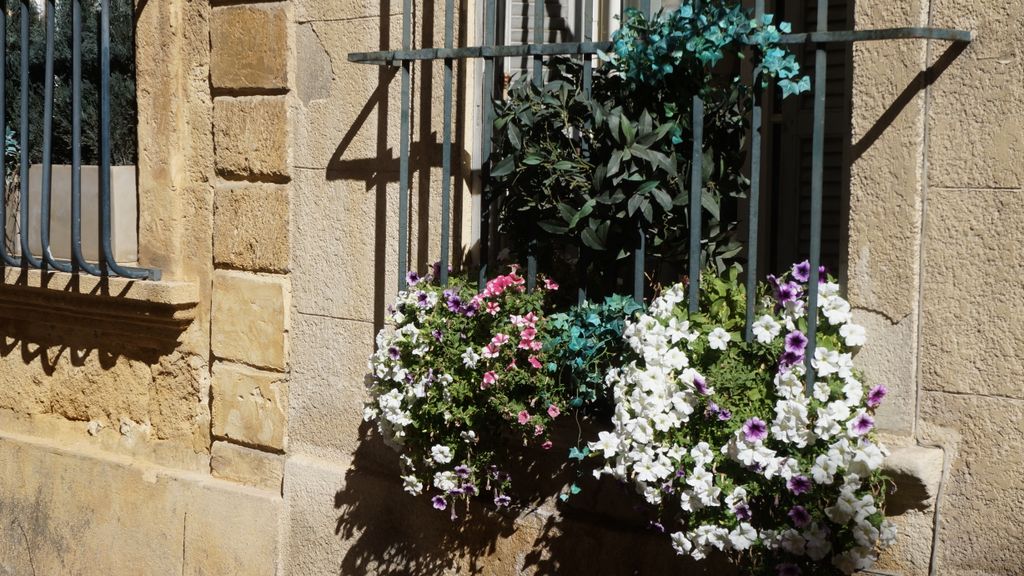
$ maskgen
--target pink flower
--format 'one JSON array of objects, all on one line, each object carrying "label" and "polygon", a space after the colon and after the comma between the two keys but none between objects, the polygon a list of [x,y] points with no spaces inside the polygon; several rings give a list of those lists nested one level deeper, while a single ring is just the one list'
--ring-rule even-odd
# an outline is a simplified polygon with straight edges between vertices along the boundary
[{"label": "pink flower", "polygon": [[525,340],[531,340],[535,339],[536,335],[536,329],[532,327],[528,327],[521,331],[520,337]]},{"label": "pink flower", "polygon": [[517,369],[517,365],[515,360],[514,357],[507,367],[507,369],[512,370]]},{"label": "pink flower", "polygon": [[547,409],[548,415],[552,418],[557,418],[560,414],[560,409],[556,405],[552,404]]},{"label": "pink flower", "polygon": [[492,338],[491,343],[494,345],[499,347],[509,341],[509,338],[506,334],[498,333]]},{"label": "pink flower", "polygon": [[532,367],[536,369],[540,369],[542,366],[541,362],[540,362],[536,356],[531,355],[528,359],[529,362]]},{"label": "pink flower", "polygon": [[524,339],[519,341],[518,348],[521,349],[526,350],[530,350],[533,341],[531,340],[526,340]]},{"label": "pink flower", "polygon": [[529,413],[525,409],[519,412],[517,419],[519,424],[525,424],[529,421],[530,417]]},{"label": "pink flower", "polygon": [[539,425],[535,425],[534,431],[534,435],[536,436],[540,436],[544,431],[544,427],[545,426],[537,424]]},{"label": "pink flower", "polygon": [[488,302],[486,306],[486,312],[494,316],[500,311],[500,305],[496,302]]},{"label": "pink flower", "polygon": [[543,344],[540,341],[534,340],[530,342],[530,349],[534,351],[539,351],[543,348]]},{"label": "pink flower", "polygon": [[559,285],[553,281],[549,278],[544,278],[544,284],[545,288],[552,291],[555,291],[559,289]]},{"label": "pink flower", "polygon": [[483,382],[481,385],[481,389],[486,389],[493,385],[497,383],[498,377],[494,371],[487,371],[483,376]]},{"label": "pink flower", "polygon": [[521,327],[525,325],[526,321],[523,316],[519,315],[510,315],[509,319],[512,324],[517,327]]},{"label": "pink flower", "polygon": [[524,320],[531,326],[536,323],[538,319],[537,315],[533,312],[530,312],[524,316]]},{"label": "pink flower", "polygon": [[483,348],[481,355],[486,358],[493,358],[498,356],[499,352],[497,346],[492,343],[490,343]]},{"label": "pink flower", "polygon": [[548,450],[553,446],[552,441],[548,440],[549,441],[545,441],[541,446],[543,450]]}]

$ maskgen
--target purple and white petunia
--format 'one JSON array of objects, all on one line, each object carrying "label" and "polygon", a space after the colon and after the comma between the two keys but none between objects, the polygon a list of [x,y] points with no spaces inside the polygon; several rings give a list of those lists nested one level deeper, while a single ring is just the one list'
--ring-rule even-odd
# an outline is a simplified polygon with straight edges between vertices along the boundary
[{"label": "purple and white petunia", "polygon": [[763,439],[767,436],[768,428],[766,422],[756,417],[754,417],[747,420],[742,427],[742,431],[747,442],[755,442]]}]

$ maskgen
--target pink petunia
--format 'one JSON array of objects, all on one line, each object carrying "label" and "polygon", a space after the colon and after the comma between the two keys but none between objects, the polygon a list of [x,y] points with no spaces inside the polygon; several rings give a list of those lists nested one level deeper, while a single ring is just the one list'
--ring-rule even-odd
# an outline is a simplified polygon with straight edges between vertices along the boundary
[{"label": "pink petunia", "polygon": [[525,340],[531,340],[535,339],[537,332],[535,328],[531,327],[528,327],[520,332],[520,337]]},{"label": "pink petunia", "polygon": [[543,348],[543,344],[539,341],[535,340],[530,343],[530,349],[534,351],[539,351]]},{"label": "pink petunia", "polygon": [[548,415],[552,418],[557,418],[560,414],[560,409],[556,405],[552,404],[547,409]]},{"label": "pink petunia", "polygon": [[488,302],[486,306],[486,312],[493,316],[497,315],[500,310],[500,305],[496,302]]},{"label": "pink petunia", "polygon": [[525,424],[529,421],[530,417],[529,413],[525,409],[519,412],[517,419],[519,424]]},{"label": "pink petunia", "polygon": [[549,278],[544,278],[544,284],[545,288],[552,291],[556,291],[559,289],[559,285],[553,281]]},{"label": "pink petunia", "polygon": [[535,425],[534,432],[534,436],[539,436],[543,434],[545,429],[543,425]]},{"label": "pink petunia", "polygon": [[499,355],[498,347],[492,343],[490,343],[483,348],[481,355],[486,358],[493,358]]},{"label": "pink petunia", "polygon": [[486,389],[493,385],[497,383],[498,379],[497,374],[493,371],[487,371],[483,376],[483,381],[481,385],[481,389]]},{"label": "pink petunia", "polygon": [[552,445],[552,441],[548,440],[541,445],[542,449],[547,450],[551,449]]},{"label": "pink petunia", "polygon": [[498,333],[492,338],[491,343],[499,347],[501,346],[509,341],[509,338],[506,334]]},{"label": "pink petunia", "polygon": [[542,363],[540,362],[536,356],[531,355],[528,359],[529,362],[532,367],[536,369],[540,369],[542,367]]},{"label": "pink petunia", "polygon": [[530,312],[524,316],[524,319],[528,325],[534,325],[538,320],[537,316],[534,312]]}]

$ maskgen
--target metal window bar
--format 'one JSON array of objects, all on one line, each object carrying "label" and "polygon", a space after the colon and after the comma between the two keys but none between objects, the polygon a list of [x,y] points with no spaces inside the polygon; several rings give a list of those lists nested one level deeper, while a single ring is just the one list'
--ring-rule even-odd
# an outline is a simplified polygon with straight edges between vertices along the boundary
[{"label": "metal window bar", "polygon": [[[401,230],[399,248],[399,285],[404,287],[405,255],[409,249],[407,201],[408,190],[409,86],[406,80],[410,63],[420,60],[456,60],[483,59],[481,165],[484,182],[487,178],[492,148],[493,97],[501,92],[494,83],[494,63],[496,58],[533,56],[533,80],[539,84],[543,77],[544,56],[581,56],[584,60],[584,87],[589,91],[592,74],[590,58],[599,51],[610,51],[611,42],[593,42],[590,36],[590,10],[584,19],[587,24],[582,42],[543,43],[543,0],[534,0],[535,19],[534,44],[508,46],[496,44],[496,0],[487,0],[485,6],[484,45],[454,48],[446,26],[445,48],[411,49],[403,33],[403,50],[349,53],[349,62],[403,67],[402,103],[402,146],[399,224]],[[932,40],[965,43],[973,41],[973,32],[951,29],[915,27],[836,31],[827,30],[827,0],[818,0],[816,31],[782,35],[782,44],[808,44],[815,46],[814,96],[814,117],[812,125],[812,153],[809,310],[817,310],[821,238],[825,97],[827,54],[825,44],[904,39]],[[746,282],[747,298],[745,339],[751,342],[756,302],[757,266],[761,158],[762,90],[754,90],[751,118],[751,178],[749,202]],[[693,137],[690,206],[689,308],[693,313],[698,307],[700,278],[701,204],[703,145],[703,101],[695,94],[693,104]],[[480,207],[480,285],[486,281],[489,259],[491,201],[489,189],[484,185]],[[638,223],[633,272],[633,295],[638,301],[644,297],[646,233]],[[450,76],[446,74],[444,150],[446,162],[450,162]],[[816,347],[817,314],[809,314],[808,345],[812,352]],[[442,232],[442,262],[446,258],[448,223],[446,219]],[[816,377],[808,355],[807,384],[808,394]],[[755,0],[755,15],[759,17],[765,13],[765,0]],[[404,23],[411,21],[410,0],[405,0]],[[641,0],[641,9],[650,15],[651,0]],[[585,283],[581,283],[579,296],[581,301],[587,297]],[[586,250],[581,249],[580,266],[585,270]],[[450,17],[452,0],[446,0],[446,18]],[[536,265],[531,252],[528,267],[531,273]],[[701,0],[694,0],[694,7],[699,10]]]},{"label": "metal window bar", "polygon": [[[82,249],[81,212],[81,131],[82,85],[81,59],[82,49],[82,13],[81,0],[61,0],[72,2],[71,46],[72,50],[72,155],[71,214],[70,218],[72,259],[68,261],[57,259],[52,255],[50,235],[52,201],[54,56],[56,0],[45,0],[45,53],[42,160],[39,233],[42,257],[38,258],[30,250],[31,224],[29,206],[29,177],[30,155],[29,130],[29,63],[31,14],[29,0],[20,0],[19,146],[20,258],[8,252],[6,242],[0,242],[0,260],[4,266],[134,279],[159,280],[159,269],[122,266],[114,259],[111,232],[110,40],[110,0],[100,0],[99,38],[100,90],[99,138],[100,163],[99,170],[99,263],[87,262]],[[4,1],[0,15],[0,43],[7,47],[7,3]],[[0,194],[0,221],[6,226],[7,188],[6,181]],[[6,87],[7,71],[5,57],[0,81],[0,102],[6,103]],[[0,107],[0,134],[6,134],[7,125],[6,104]],[[0,174],[6,175],[6,154],[0,156]]]}]

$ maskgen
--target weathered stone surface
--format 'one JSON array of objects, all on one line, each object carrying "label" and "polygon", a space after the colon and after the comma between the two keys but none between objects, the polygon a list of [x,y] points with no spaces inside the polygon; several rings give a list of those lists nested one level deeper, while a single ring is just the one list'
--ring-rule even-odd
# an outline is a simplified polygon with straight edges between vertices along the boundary
[{"label": "weathered stone surface", "polygon": [[287,332],[290,303],[290,291],[287,277],[277,276],[266,276],[234,271],[217,271],[214,275],[211,341],[213,354],[221,358],[233,360],[257,366],[281,370],[286,369],[288,354],[288,339]]},{"label": "weathered stone surface", "polygon": [[215,264],[255,271],[284,272],[289,269],[289,192],[287,187],[272,185],[242,185],[231,187],[224,187],[216,189],[214,204],[214,252]]},{"label": "weathered stone surface", "polygon": [[211,474],[216,477],[280,493],[284,469],[284,460],[282,456],[232,444],[228,442],[217,441],[213,443],[211,450]]},{"label": "weathered stone surface", "polygon": [[283,513],[280,498],[194,473],[176,471],[80,449],[68,450],[58,445],[0,433],[0,501],[0,572],[7,574],[133,574],[159,576],[171,574],[244,574],[256,576],[277,574],[278,522]]},{"label": "weathered stone surface", "polygon": [[855,308],[853,320],[867,329],[867,342],[856,355],[855,362],[858,368],[864,371],[868,385],[883,384],[888,388],[888,394],[885,401],[876,413],[876,425],[883,431],[910,435],[914,432],[918,385],[916,372],[918,351],[917,336],[917,315],[908,316],[895,325],[882,315]]},{"label": "weathered stone surface", "polygon": [[[1024,42],[1024,30],[1014,24],[1024,18],[1024,5],[1018,2],[940,0],[932,3],[932,21],[942,26],[975,31],[975,40],[951,62],[946,58],[947,68],[934,80],[928,112],[929,132],[929,185],[939,187],[978,188],[1024,188],[1024,164],[1020,160],[1024,152],[1024,116],[1019,111],[1024,108],[1024,84],[1016,80],[1024,74],[1024,58],[1016,48]],[[941,45],[932,47],[932,62],[939,62],[947,48]]]},{"label": "weathered stone surface", "polygon": [[226,438],[247,444],[283,450],[285,446],[287,427],[288,384],[285,375],[257,370],[242,366],[223,363],[216,363],[213,372],[213,398],[212,419],[214,436]]},{"label": "weathered stone surface", "polygon": [[[950,438],[958,438],[940,504],[943,522],[940,527],[938,565],[935,573],[957,575],[1024,573],[1024,541],[1021,537],[1019,511],[1024,505],[1024,400],[922,391],[921,418],[935,426],[948,429]],[[931,433],[944,445],[949,446],[951,441],[940,436],[941,430]]]},{"label": "weathered stone surface", "polygon": [[923,295],[922,384],[926,388],[961,393],[996,394],[1024,399],[1021,375],[1024,371],[1024,275],[1024,259],[1018,256],[1024,248],[1024,192],[997,190],[964,192],[958,190],[932,189],[929,204],[928,228],[925,239],[925,282]]},{"label": "weathered stone surface", "polygon": [[289,451],[313,455],[332,460],[347,459],[359,446],[363,404],[368,399],[365,383],[367,358],[372,351],[374,336],[372,323],[328,318],[298,313],[292,326],[295,353],[292,362],[292,377],[289,394]]},{"label": "weathered stone surface", "polygon": [[288,87],[288,63],[290,51],[288,28],[289,21],[287,3],[237,5],[214,8],[211,23],[211,52],[210,75],[214,88],[247,90],[251,89],[284,89]]},{"label": "weathered stone surface", "polygon": [[887,513],[896,514],[909,509],[925,510],[933,505],[942,479],[944,460],[944,454],[942,448],[915,446],[899,446],[891,448],[891,453],[886,459],[883,468],[896,485],[896,492],[886,498]]},{"label": "weathered stone surface", "polygon": [[289,144],[288,109],[286,96],[252,96],[248,97],[219,97],[214,100],[214,136],[217,172],[225,178],[280,182],[288,179]]}]

